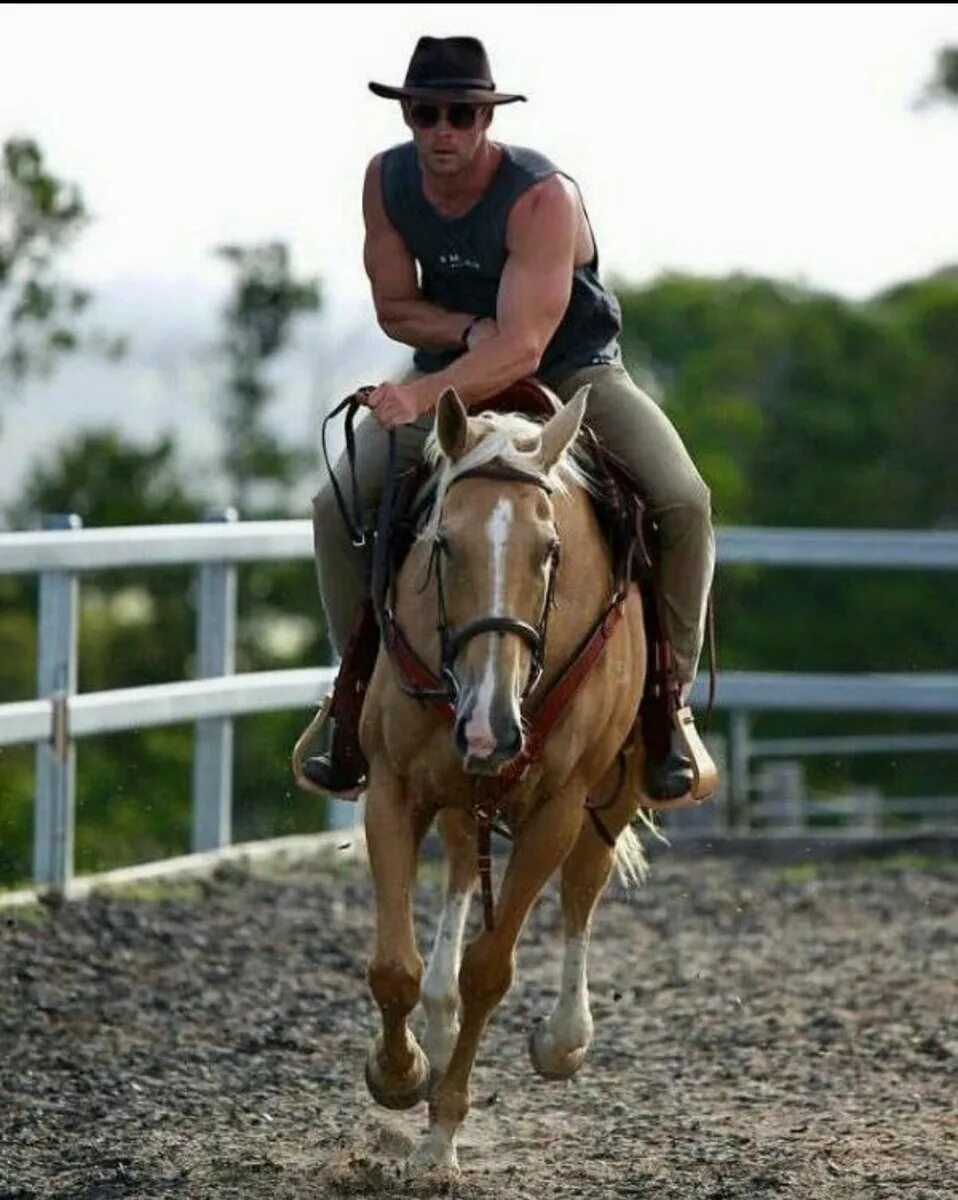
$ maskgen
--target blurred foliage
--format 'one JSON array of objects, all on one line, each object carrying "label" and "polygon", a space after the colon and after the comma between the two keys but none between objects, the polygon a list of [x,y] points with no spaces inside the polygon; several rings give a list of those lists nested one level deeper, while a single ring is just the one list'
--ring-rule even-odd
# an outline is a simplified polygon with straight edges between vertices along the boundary
[{"label": "blurred foliage", "polygon": [[[671,275],[642,288],[621,288],[625,360],[665,396],[665,405],[712,490],[718,523],[734,525],[907,528],[958,527],[958,492],[954,432],[958,425],[958,273],[946,270],[857,304],[810,290],[743,276],[714,280]],[[958,603],[958,582],[952,573],[834,571],[737,567],[720,571],[716,586],[721,663],[725,668],[824,671],[931,671],[958,667],[958,635],[945,614]]]},{"label": "blurred foliage", "polygon": [[949,45],[941,48],[937,53],[933,75],[926,87],[924,98],[925,102],[958,104],[958,46]]},{"label": "blurred foliage", "polygon": [[[946,269],[859,303],[765,278],[665,276],[644,287],[618,285],[624,316],[623,350],[630,369],[663,401],[714,493],[718,523],[802,527],[958,528],[958,473],[954,468],[958,404],[958,271]],[[731,669],[858,671],[956,670],[958,583],[954,573],[738,568],[722,568],[716,585],[721,667]],[[173,727],[84,741],[79,752],[77,862],[85,870],[184,851],[189,845],[191,728]],[[89,432],[67,442],[34,468],[15,511],[17,525],[28,526],[43,512],[78,511],[87,526],[196,520],[207,506],[203,478],[186,477],[169,437],[144,448],[105,432]],[[88,690],[188,678],[194,672],[195,600],[191,571],[175,569],[92,575],[82,584],[81,689]],[[255,564],[240,569],[237,667],[240,671],[309,666],[330,661],[311,563]],[[282,713],[236,721],[234,827],[237,840],[320,828],[322,808],[291,787],[287,757],[305,714]],[[893,795],[954,793],[953,756],[808,760],[814,787],[874,782]],[[29,698],[34,688],[36,583],[0,577],[0,701]],[[33,752],[0,750],[0,881],[28,874]],[[759,719],[759,734],[932,730],[948,723],[927,719],[770,714]],[[279,346],[296,303],[285,297],[276,321],[249,318],[251,348],[235,354],[256,372]],[[282,507],[288,463],[261,459],[243,481],[275,480],[273,515],[288,515]],[[254,434],[265,419],[265,399],[245,428]]]},{"label": "blurred foliage", "polygon": [[[267,381],[265,367],[285,347],[296,315],[318,312],[322,303],[318,280],[298,280],[292,276],[288,248],[279,241],[246,247],[230,245],[217,250],[236,270],[233,291],[224,313],[225,336],[220,348],[227,362],[228,374],[223,419],[225,441],[224,468],[231,487],[232,501],[245,517],[278,515],[288,491],[311,459],[307,459],[302,448],[284,446],[264,417],[276,389]],[[273,499],[264,505],[261,497],[264,492]]]},{"label": "blurred foliage", "polygon": [[10,137],[0,148],[0,393],[32,375],[49,375],[63,355],[83,346],[116,358],[125,351],[125,341],[96,331],[80,332],[79,321],[90,302],[91,294],[56,277],[55,268],[58,259],[74,242],[91,220],[78,186],[59,180],[45,167],[42,151],[34,140]]}]

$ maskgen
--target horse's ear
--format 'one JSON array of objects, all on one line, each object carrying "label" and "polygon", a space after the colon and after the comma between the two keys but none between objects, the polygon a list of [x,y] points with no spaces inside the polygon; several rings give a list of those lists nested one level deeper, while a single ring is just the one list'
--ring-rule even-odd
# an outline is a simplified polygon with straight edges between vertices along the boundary
[{"label": "horse's ear", "polygon": [[439,397],[435,421],[436,437],[440,448],[445,456],[452,461],[456,461],[464,452],[466,447],[468,427],[467,413],[454,388],[448,386]]},{"label": "horse's ear", "polygon": [[584,415],[591,384],[586,384],[577,391],[572,399],[565,405],[543,427],[541,435],[542,470],[549,471],[572,444],[579,432]]}]

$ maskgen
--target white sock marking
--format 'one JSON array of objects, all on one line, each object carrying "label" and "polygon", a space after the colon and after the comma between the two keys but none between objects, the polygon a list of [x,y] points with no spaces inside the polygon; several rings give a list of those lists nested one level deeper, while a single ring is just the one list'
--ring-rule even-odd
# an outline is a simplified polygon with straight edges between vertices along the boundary
[{"label": "white sock marking", "polygon": [[581,936],[567,938],[564,952],[561,989],[556,1005],[548,1021],[548,1029],[556,1046],[568,1052],[587,1043],[591,1037],[592,1022],[589,1007],[587,973],[587,963],[590,935],[587,928]]},{"label": "white sock marking", "polygon": [[463,893],[448,893],[444,903],[421,992],[422,1005],[426,1015],[427,1024],[423,1039],[423,1047],[433,1067],[444,1072],[458,1035],[458,1019],[459,1003],[458,976],[465,926],[472,891]]}]

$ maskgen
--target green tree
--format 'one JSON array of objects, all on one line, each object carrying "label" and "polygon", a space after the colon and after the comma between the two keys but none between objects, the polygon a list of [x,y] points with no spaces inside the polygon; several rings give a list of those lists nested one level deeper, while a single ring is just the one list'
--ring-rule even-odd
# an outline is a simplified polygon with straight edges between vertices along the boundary
[{"label": "green tree", "polygon": [[[958,411],[958,272],[945,270],[859,303],[808,289],[742,276],[714,280],[672,274],[643,287],[621,287],[625,358],[661,397],[713,492],[719,524],[884,528],[955,527],[958,519],[953,447]],[[941,671],[958,666],[958,642],[949,615],[958,603],[958,580],[951,573],[721,568],[716,585],[720,665],[727,669],[802,671]],[[927,774],[927,760],[898,764],[896,782],[916,794],[949,791],[952,765],[943,759]],[[760,723],[766,733],[824,732],[810,716],[766,717]],[[857,765],[858,779],[888,785],[888,763]],[[809,767],[812,775],[847,769],[817,762]],[[843,717],[839,727],[852,732],[855,720]],[[826,731],[839,728],[831,716]]]},{"label": "green tree", "polygon": [[[321,292],[318,280],[294,277],[287,247],[279,241],[246,247],[226,245],[217,252],[235,268],[236,280],[224,314],[225,337],[221,347],[229,367],[223,421],[225,440],[224,468],[231,487],[231,499],[242,516],[273,517],[292,515],[289,510],[290,489],[314,463],[312,453],[287,444],[268,426],[267,413],[278,391],[267,375],[287,346],[297,318],[321,310]],[[329,662],[331,657],[311,564],[254,564],[239,575],[238,669],[263,670]],[[305,802],[290,784],[289,751],[303,723],[303,713],[279,713],[238,721],[235,742],[235,824],[237,837],[260,837],[314,828],[322,822],[322,808]]]},{"label": "green tree", "polygon": [[[77,867],[84,872],[185,851],[189,840],[189,803],[192,730],[174,726],[81,741],[78,748],[77,817]],[[58,446],[31,467],[10,517],[14,528],[36,527],[43,513],[77,512],[86,527],[136,525],[196,521],[206,506],[206,498],[190,486],[177,463],[174,441],[167,436],[146,447],[130,442],[112,430],[85,430]],[[82,579],[79,638],[79,691],[84,692],[145,685],[190,677],[194,661],[195,621],[191,570],[175,568],[98,572]],[[36,585],[32,578],[1,579],[0,650],[13,650],[0,674],[0,700],[24,699],[34,694]],[[0,774],[0,882],[24,877],[29,871],[29,843],[33,797],[33,752],[19,749],[6,755]]]},{"label": "green tree", "polygon": [[92,294],[57,277],[57,262],[89,223],[90,218],[78,186],[58,179],[46,168],[40,147],[32,139],[10,138],[3,144],[0,156],[0,394],[32,374],[49,375],[64,355],[84,345],[116,357],[124,350],[123,341],[80,329],[80,320]]},{"label": "green tree", "polygon": [[[194,733],[192,726],[171,726],[80,741],[77,784],[77,870],[91,871],[185,852],[189,848],[191,773]],[[87,430],[66,441],[32,466],[10,519],[14,527],[35,527],[44,512],[77,512],[86,527],[163,524],[198,521],[209,501],[184,471],[170,436],[144,447],[109,430]],[[190,678],[194,671],[196,625],[194,568],[172,567],[99,572],[84,576],[81,589],[79,666],[79,691],[108,690]],[[241,671],[314,665],[329,660],[311,563],[252,565],[241,569],[237,665]],[[322,826],[322,807],[294,792],[289,773],[289,750],[304,721],[303,713],[280,713],[245,719],[236,724],[234,779],[234,833],[237,840],[313,830]],[[35,693],[36,583],[28,577],[0,577],[0,702],[28,699]],[[30,748],[0,750],[0,885],[25,879],[29,872],[34,757]]]},{"label": "green tree", "polygon": [[247,247],[228,245],[216,251],[236,269],[236,280],[224,314],[225,336],[221,346],[228,368],[223,420],[225,441],[224,466],[231,490],[231,499],[243,516],[279,514],[287,494],[307,461],[301,450],[285,446],[266,421],[266,411],[277,390],[267,377],[267,368],[286,345],[296,316],[319,311],[321,304],[320,284],[316,279],[299,280],[292,275],[289,251],[283,242],[271,242]]},{"label": "green tree", "polygon": [[922,104],[935,103],[943,103],[958,104],[958,46],[947,46],[939,49],[936,59],[933,74],[925,89],[922,99]]}]

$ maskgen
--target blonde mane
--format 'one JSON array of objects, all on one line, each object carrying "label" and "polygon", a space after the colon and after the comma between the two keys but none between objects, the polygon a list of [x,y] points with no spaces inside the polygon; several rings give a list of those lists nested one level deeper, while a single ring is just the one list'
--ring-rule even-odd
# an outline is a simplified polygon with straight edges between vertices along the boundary
[{"label": "blonde mane", "polygon": [[497,462],[503,466],[543,476],[558,493],[566,494],[576,486],[592,491],[593,484],[577,452],[578,442],[561,455],[549,472],[543,471],[541,459],[541,425],[516,413],[484,412],[469,419],[470,433],[479,435],[475,444],[456,461],[449,460],[441,450],[434,428],[427,441],[425,451],[426,460],[435,470],[436,488],[432,511],[420,537],[428,539],[436,535],[446,492],[455,479],[466,472]]}]

